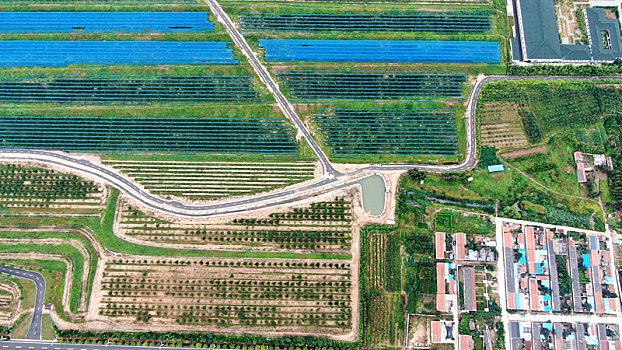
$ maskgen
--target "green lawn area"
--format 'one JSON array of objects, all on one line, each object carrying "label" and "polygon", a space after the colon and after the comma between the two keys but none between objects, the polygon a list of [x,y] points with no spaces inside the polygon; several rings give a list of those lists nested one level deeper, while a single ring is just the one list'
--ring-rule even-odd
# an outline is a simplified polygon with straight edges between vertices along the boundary
[{"label": "green lawn area", "polygon": [[41,339],[44,340],[52,340],[56,338],[56,335],[53,326],[54,324],[50,315],[46,314],[45,313],[42,317],[42,322]]},{"label": "green lawn area", "polygon": [[511,159],[504,159],[510,164],[519,168],[536,179],[544,185],[556,191],[572,195],[580,195],[579,186],[576,174],[576,167],[573,155],[574,151],[582,149],[576,140],[576,130],[569,130],[551,137],[546,143],[548,149],[546,153],[532,155]]},{"label": "green lawn area", "polygon": [[36,295],[36,286],[34,282],[30,280],[16,277],[16,281],[21,287],[21,291],[22,295],[21,304],[22,309],[29,309],[34,308]]},{"label": "green lawn area", "polygon": [[12,338],[17,339],[25,339],[28,333],[29,328],[33,317],[32,313],[27,313],[29,314],[26,314],[16,322],[12,329],[11,336]]},{"label": "green lawn area", "polygon": [[608,180],[601,179],[599,182],[601,197],[604,202],[607,203],[612,201],[612,198],[610,192]]}]

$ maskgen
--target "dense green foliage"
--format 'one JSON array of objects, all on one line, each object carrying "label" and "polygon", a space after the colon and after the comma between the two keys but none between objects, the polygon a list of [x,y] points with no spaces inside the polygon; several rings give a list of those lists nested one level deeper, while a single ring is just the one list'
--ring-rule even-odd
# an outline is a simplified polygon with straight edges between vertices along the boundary
[{"label": "dense green foliage", "polygon": [[622,113],[609,116],[605,119],[604,127],[609,137],[608,151],[612,154],[615,167],[613,171],[609,173],[608,180],[609,178],[609,188],[611,197],[613,201],[613,206],[618,209],[622,209],[622,131]]},{"label": "dense green foliage", "polygon": [[520,110],[520,114],[522,118],[523,126],[526,136],[529,142],[534,143],[541,141],[543,137],[542,133],[542,129],[538,123],[536,118],[532,112],[524,110]]},{"label": "dense green foliage", "polygon": [[388,236],[386,254],[387,278],[387,290],[390,292],[398,292],[402,290],[401,279],[401,252],[400,250],[401,242],[398,236],[394,233],[389,235]]},{"label": "dense green foliage", "polygon": [[154,332],[101,332],[70,330],[60,330],[55,328],[59,340],[82,343],[103,341],[104,343],[109,340],[115,343],[137,344],[141,345],[145,343],[158,346],[160,342],[171,345],[208,345],[212,344],[234,346],[239,345],[248,346],[263,345],[275,349],[285,349],[290,346],[301,346],[313,349],[355,349],[357,344],[313,337],[267,337],[248,335],[217,335],[209,333],[184,333],[168,332],[164,333]]},{"label": "dense green foliage", "polygon": [[578,66],[567,64],[569,65],[533,65],[527,66],[509,65],[507,68],[508,75],[521,76],[613,76],[622,74],[622,60],[618,60],[611,64],[604,63],[600,66],[592,65],[582,65]]},{"label": "dense green foliage", "polygon": [[479,99],[483,103],[515,103],[518,107],[518,111],[521,116],[526,134],[530,142],[535,143],[541,141],[545,135],[549,135],[561,129],[579,126],[588,126],[596,123],[602,119],[604,111],[608,110],[613,101],[621,98],[622,94],[612,91],[608,86],[605,93],[597,82],[586,81],[504,81],[486,84]]},{"label": "dense green foliage", "polygon": [[479,161],[478,165],[482,168],[486,168],[491,165],[495,165],[501,163],[499,159],[497,158],[496,154],[498,150],[494,147],[485,146],[481,148],[480,152]]},{"label": "dense green foliage", "polygon": [[558,276],[559,280],[559,291],[562,296],[572,295],[572,280],[569,274],[567,266],[567,259],[562,256],[559,255],[555,256],[557,265]]}]

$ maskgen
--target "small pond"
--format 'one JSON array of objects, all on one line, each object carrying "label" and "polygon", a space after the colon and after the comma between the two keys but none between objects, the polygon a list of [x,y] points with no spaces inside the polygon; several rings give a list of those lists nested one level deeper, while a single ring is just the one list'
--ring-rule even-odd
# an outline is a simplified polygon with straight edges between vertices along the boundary
[{"label": "small pond", "polygon": [[374,175],[358,181],[360,182],[362,188],[363,206],[365,210],[369,211],[372,215],[377,216],[381,215],[384,212],[386,196],[385,194],[386,190],[385,183],[383,177],[379,175]]}]

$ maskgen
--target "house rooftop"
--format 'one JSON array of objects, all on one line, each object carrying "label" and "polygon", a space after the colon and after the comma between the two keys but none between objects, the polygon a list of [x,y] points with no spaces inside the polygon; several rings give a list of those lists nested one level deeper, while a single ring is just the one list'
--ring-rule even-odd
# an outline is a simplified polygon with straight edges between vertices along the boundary
[{"label": "house rooftop", "polygon": [[618,20],[606,18],[605,9],[601,8],[589,8],[585,12],[589,30],[591,45],[591,49],[594,61],[612,61],[618,58],[622,57],[622,37]]},{"label": "house rooftop", "polygon": [[518,0],[518,6],[521,20],[519,25],[521,32],[523,45],[522,50],[524,60],[558,60],[562,58],[562,52],[560,42],[555,9],[554,0]]},{"label": "house rooftop", "polygon": [[577,178],[579,183],[586,183],[587,181],[587,177],[585,169],[585,164],[583,163],[577,163]]}]

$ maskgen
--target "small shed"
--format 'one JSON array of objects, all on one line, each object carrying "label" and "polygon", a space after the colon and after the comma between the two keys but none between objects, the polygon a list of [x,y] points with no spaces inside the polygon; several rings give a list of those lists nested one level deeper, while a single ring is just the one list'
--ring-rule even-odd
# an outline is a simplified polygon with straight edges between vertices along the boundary
[{"label": "small shed", "polygon": [[505,169],[503,164],[498,164],[496,165],[492,165],[488,166],[488,169],[489,173],[499,172],[503,172]]}]

